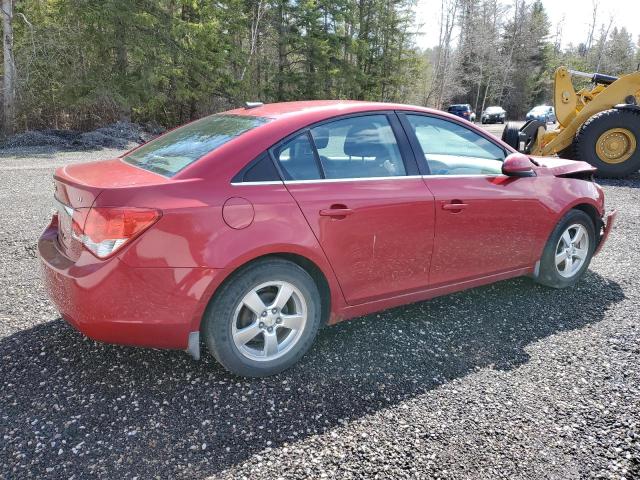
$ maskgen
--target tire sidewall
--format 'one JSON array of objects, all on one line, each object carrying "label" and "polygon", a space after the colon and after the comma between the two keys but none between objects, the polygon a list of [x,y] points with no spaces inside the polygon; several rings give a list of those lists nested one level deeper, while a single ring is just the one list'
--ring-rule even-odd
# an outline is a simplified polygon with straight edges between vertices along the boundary
[{"label": "tire sidewall", "polygon": [[[577,135],[575,148],[580,159],[587,161],[597,168],[599,176],[623,177],[640,169],[640,114],[631,111],[612,109],[601,113],[584,125]],[[595,151],[596,142],[603,133],[613,128],[623,128],[629,130],[635,135],[637,144],[634,154],[624,162],[616,164],[607,163],[601,160]]]},{"label": "tire sidewall", "polygon": [[512,122],[507,122],[504,128],[503,133],[501,139],[510,146],[515,149],[519,151],[520,143],[519,133],[520,129]]},{"label": "tire sidewall", "polygon": [[[222,288],[216,295],[206,312],[202,328],[202,333],[207,347],[219,363],[232,373],[242,376],[260,377],[276,374],[292,366],[307,352],[314,340],[321,321],[321,305],[319,293],[314,281],[305,270],[291,262],[275,259],[254,263],[236,273]],[[263,283],[273,281],[286,281],[296,286],[304,297],[307,309],[307,320],[304,331],[294,347],[283,356],[268,362],[255,361],[246,357],[237,349],[232,337],[232,324],[238,304],[251,289]]]},{"label": "tire sidewall", "polygon": [[[596,237],[594,224],[590,217],[584,212],[580,210],[570,210],[560,221],[555,227],[546,244],[541,260],[538,282],[554,288],[563,288],[571,286],[578,282],[588,268],[596,247]],[[564,277],[559,274],[555,262],[555,255],[557,246],[561,236],[568,227],[574,224],[580,224],[585,227],[589,236],[589,246],[586,260],[578,272],[569,278]]]}]

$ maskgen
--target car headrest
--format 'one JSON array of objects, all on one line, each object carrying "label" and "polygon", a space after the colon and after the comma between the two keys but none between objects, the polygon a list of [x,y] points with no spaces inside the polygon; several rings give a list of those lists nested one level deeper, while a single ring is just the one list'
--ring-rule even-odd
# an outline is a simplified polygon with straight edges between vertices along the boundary
[{"label": "car headrest", "polygon": [[304,139],[298,139],[293,142],[291,154],[291,161],[298,163],[302,162],[303,163],[308,161],[307,158],[309,157],[313,158],[314,154],[309,141],[308,142],[305,136]]},{"label": "car headrest", "polygon": [[312,129],[312,135],[317,149],[323,149],[327,147],[329,140],[329,135],[330,133],[327,127],[320,126]]},{"label": "car headrest", "polygon": [[368,126],[360,125],[353,125],[349,130],[345,138],[344,149],[346,155],[358,157],[378,157],[384,155],[386,150],[383,144],[378,129],[373,125]]}]

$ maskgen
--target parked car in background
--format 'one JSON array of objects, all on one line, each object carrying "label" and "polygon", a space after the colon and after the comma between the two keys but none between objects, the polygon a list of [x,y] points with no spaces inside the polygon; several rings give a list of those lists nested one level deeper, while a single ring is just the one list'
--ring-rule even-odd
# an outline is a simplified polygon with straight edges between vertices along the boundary
[{"label": "parked car in background", "polygon": [[526,120],[537,120],[546,123],[555,123],[556,119],[554,107],[545,105],[541,105],[533,108],[528,112],[526,116]]},{"label": "parked car in background", "polygon": [[476,115],[472,108],[470,104],[455,104],[451,105],[447,108],[447,112],[465,119],[471,122],[476,122]]},{"label": "parked car in background", "polygon": [[614,212],[605,217],[604,192],[592,179],[592,165],[549,157],[533,159],[518,152],[480,128],[443,112],[407,105],[343,101],[313,101],[250,106],[206,117],[167,133],[115,159],[67,165],[56,170],[54,198],[57,210],[38,243],[45,285],[62,318],[89,337],[111,343],[187,350],[195,359],[200,357],[200,340],[223,366],[237,375],[263,376],[277,373],[295,364],[312,345],[319,326],[509,278],[527,275],[550,287],[569,287],[578,281],[610,231]]},{"label": "parked car in background", "polygon": [[489,106],[482,112],[481,119],[482,124],[493,123],[505,123],[506,117],[506,111],[502,107],[498,106]]}]

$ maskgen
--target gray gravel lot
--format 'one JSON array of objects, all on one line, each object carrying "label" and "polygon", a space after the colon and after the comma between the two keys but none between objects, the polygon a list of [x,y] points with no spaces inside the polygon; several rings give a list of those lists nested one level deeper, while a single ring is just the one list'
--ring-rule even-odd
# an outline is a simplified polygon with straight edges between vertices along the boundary
[{"label": "gray gravel lot", "polygon": [[103,345],[84,338],[61,320],[40,287],[34,246],[52,211],[52,167],[112,155],[113,151],[58,153],[15,150],[0,152],[0,266],[0,478],[261,478],[640,478],[640,290],[638,285],[640,256],[640,174],[622,181],[604,181],[609,207],[619,209],[618,223],[607,246],[578,287],[561,291],[543,288],[526,279],[518,279],[380,313],[322,330],[312,351],[293,369],[273,378],[250,380],[231,377],[208,356],[197,364],[184,353]]}]

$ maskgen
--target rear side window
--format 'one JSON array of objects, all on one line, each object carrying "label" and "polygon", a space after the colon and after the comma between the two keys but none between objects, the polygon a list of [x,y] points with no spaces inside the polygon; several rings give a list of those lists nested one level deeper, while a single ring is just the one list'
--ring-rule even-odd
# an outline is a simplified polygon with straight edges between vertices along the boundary
[{"label": "rear side window", "polygon": [[311,129],[311,133],[325,174],[325,178],[330,179],[387,177],[392,176],[403,176],[407,174],[394,132],[386,115],[382,114],[376,114],[342,119],[320,125]]},{"label": "rear side window", "polygon": [[266,182],[281,181],[280,177],[268,153],[265,152],[235,175],[231,183],[258,182]]},{"label": "rear side window", "polygon": [[274,149],[274,154],[280,165],[287,180],[311,180],[320,179],[321,175],[314,151],[308,133],[305,132],[297,136],[280,146]]},{"label": "rear side window", "polygon": [[220,114],[206,117],[172,131],[144,145],[123,158],[126,162],[141,168],[170,177],[175,175],[181,170],[222,145],[248,131],[266,123],[268,119],[260,117]]}]

